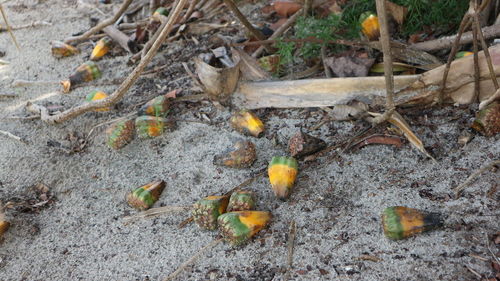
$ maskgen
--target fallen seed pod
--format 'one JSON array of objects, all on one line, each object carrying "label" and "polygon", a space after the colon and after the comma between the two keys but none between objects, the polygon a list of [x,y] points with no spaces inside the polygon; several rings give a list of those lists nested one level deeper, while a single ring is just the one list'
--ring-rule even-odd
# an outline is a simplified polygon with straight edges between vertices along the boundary
[{"label": "fallen seed pod", "polygon": [[90,59],[90,60],[94,61],[98,60],[108,53],[111,48],[112,42],[111,38],[107,37],[103,37],[98,41],[91,54]]},{"label": "fallen seed pod", "polygon": [[144,115],[159,117],[166,117],[170,109],[171,101],[170,103],[170,98],[165,95],[163,95],[155,98],[149,101],[145,104],[139,109],[138,114],[139,116]]},{"label": "fallen seed pod", "polygon": [[262,137],[264,134],[264,130],[265,130],[263,122],[254,114],[247,110],[242,110],[232,115],[230,121],[232,126],[238,131],[243,134],[251,135],[255,137]]},{"label": "fallen seed pod", "polygon": [[162,16],[168,17],[169,13],[169,10],[164,7],[161,7],[157,8],[153,14],[153,18],[155,19],[160,15],[164,15]]},{"label": "fallen seed pod", "polygon": [[325,148],[327,144],[323,140],[304,133],[303,132],[299,132],[290,138],[288,146],[290,153],[292,157],[302,158],[309,155],[313,154]]},{"label": "fallen seed pod", "polygon": [[384,210],[382,214],[382,223],[384,232],[387,237],[394,240],[404,239],[419,233],[434,229],[440,227],[443,223],[439,213],[429,213],[416,209],[398,206],[389,207]]},{"label": "fallen seed pod", "polygon": [[252,210],[255,208],[255,196],[253,192],[252,191],[242,190],[236,190],[231,194],[227,208],[227,212],[241,211],[245,211]]},{"label": "fallen seed pod", "polygon": [[380,27],[378,19],[378,17],[370,12],[366,12],[360,15],[360,21],[362,29],[362,33],[370,40],[376,40],[379,38],[380,34]]},{"label": "fallen seed pod", "polygon": [[[104,92],[95,90],[96,91],[93,91],[86,96],[86,101],[91,101],[100,100],[106,98],[108,95],[105,93]],[[109,107],[105,107],[94,110],[97,112],[102,112],[109,111],[112,109]]]},{"label": "fallen seed pod", "polygon": [[495,135],[500,132],[500,102],[494,101],[481,110],[476,114],[476,118],[473,123],[471,127],[475,130],[489,137]]},{"label": "fallen seed pod", "polygon": [[68,80],[61,81],[63,88],[63,92],[68,93],[73,86],[87,82],[97,79],[101,77],[101,73],[96,64],[92,61],[88,61],[83,64],[76,69],[75,73],[70,76]]},{"label": "fallen seed pod", "polygon": [[269,222],[271,218],[271,213],[266,211],[241,211],[237,212],[231,212],[220,215],[218,219],[219,231],[225,240],[235,246],[239,246],[247,241],[266,226]]},{"label": "fallen seed pod", "polygon": [[256,155],[255,146],[252,142],[248,141],[238,141],[235,145],[233,151],[219,155],[214,156],[213,164],[236,168],[245,168],[249,167],[254,163],[256,159]]},{"label": "fallen seed pod", "polygon": [[166,124],[167,120],[161,117],[145,116],[138,116],[135,121],[135,125],[137,136],[141,138],[153,138],[159,136],[164,132],[166,128]]},{"label": "fallen seed pod", "polygon": [[112,148],[117,150],[123,147],[132,141],[135,135],[135,119],[130,119],[116,122],[111,125],[106,131],[107,137],[107,142],[108,146]]},{"label": "fallen seed pod", "polygon": [[292,157],[287,157],[283,156],[281,157],[273,157],[268,167],[268,174],[271,185],[275,195],[281,200],[285,200],[290,194],[296,178],[298,173],[298,164],[296,160]]},{"label": "fallen seed pod", "polygon": [[76,48],[70,45],[63,42],[57,41],[52,41],[51,44],[52,45],[51,50],[53,56],[57,58],[59,58],[71,56],[79,53],[80,51]]},{"label": "fallen seed pod", "polygon": [[456,52],[455,59],[462,58],[468,56],[473,55],[473,52],[465,51],[461,51],[457,53]]},{"label": "fallen seed pod", "polygon": [[134,190],[127,195],[127,203],[132,207],[138,210],[145,210],[150,208],[159,198],[165,187],[165,182],[161,180],[149,183]]},{"label": "fallen seed pod", "polygon": [[217,227],[217,219],[221,214],[225,213],[228,205],[229,200],[229,196],[209,196],[196,202],[193,206],[192,212],[192,216],[194,221],[200,228],[210,230],[215,230]]},{"label": "fallen seed pod", "polygon": [[0,239],[2,238],[3,234],[7,231],[10,226],[10,223],[7,221],[2,220],[1,222],[0,220]]}]

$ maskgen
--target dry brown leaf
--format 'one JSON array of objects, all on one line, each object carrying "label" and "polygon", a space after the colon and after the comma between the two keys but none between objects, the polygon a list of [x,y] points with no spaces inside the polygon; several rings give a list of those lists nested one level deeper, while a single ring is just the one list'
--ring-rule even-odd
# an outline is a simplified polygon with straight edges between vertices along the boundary
[{"label": "dry brown leaf", "polygon": [[[424,147],[423,143],[413,132],[408,124],[404,119],[398,112],[394,111],[388,121],[392,124],[400,129],[403,133],[406,138],[420,151],[425,155],[435,161],[436,161],[426,150]],[[375,116],[381,116],[381,114],[377,113],[368,112],[370,115]]]},{"label": "dry brown leaf", "polygon": [[231,51],[233,55],[233,61],[240,61],[240,68],[241,74],[243,79],[251,81],[268,80],[272,78],[272,75],[261,68],[255,58],[251,57],[245,52],[238,49],[232,48]]},{"label": "dry brown leaf", "polygon": [[399,25],[402,25],[406,16],[408,12],[408,8],[398,5],[390,1],[385,0],[385,4],[386,8],[389,13]]},{"label": "dry brown leaf", "polygon": [[273,7],[274,5],[274,9],[279,16],[282,17],[288,17],[292,15],[302,8],[302,4],[290,1],[275,1]]},{"label": "dry brown leaf", "polygon": [[325,63],[332,71],[336,76],[341,77],[364,77],[368,75],[369,70],[375,61],[375,59],[369,58],[363,58],[347,56],[337,58],[335,57],[330,57],[325,59]]},{"label": "dry brown leaf", "polygon": [[204,62],[195,56],[194,60],[197,74],[209,97],[212,101],[216,101],[222,104],[229,103],[230,97],[237,85],[239,78],[239,73],[240,61],[235,61],[235,65],[233,67],[219,68],[214,67]]},{"label": "dry brown leaf", "polygon": [[349,105],[336,105],[329,114],[332,118],[332,119],[341,121],[346,120],[350,120],[358,118],[368,111],[368,107],[369,106],[362,102],[358,101],[354,100],[356,101],[352,101]]}]

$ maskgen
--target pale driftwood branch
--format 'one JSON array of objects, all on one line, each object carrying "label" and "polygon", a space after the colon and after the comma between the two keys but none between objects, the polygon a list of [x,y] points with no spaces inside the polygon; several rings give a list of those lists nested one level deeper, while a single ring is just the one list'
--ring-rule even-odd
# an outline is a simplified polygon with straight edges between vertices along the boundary
[{"label": "pale driftwood branch", "polygon": [[[457,35],[442,37],[438,39],[418,43],[411,45],[411,49],[412,48],[428,52],[433,51],[444,49],[448,49],[452,47]],[[500,24],[496,24],[494,25],[482,28],[482,31],[485,39],[494,38],[500,36]],[[472,32],[466,32],[462,34],[461,40],[461,44],[466,44],[471,43],[473,39]]]},{"label": "pale driftwood branch", "polygon": [[164,281],[170,281],[175,279],[185,268],[191,264],[206,251],[214,247],[218,244],[224,240],[221,238],[211,242],[211,243],[205,246],[201,249],[198,252],[185,262],[175,271],[163,280]]},{"label": "pale driftwood branch", "polygon": [[500,160],[494,160],[477,170],[473,173],[460,185],[455,188],[456,197],[458,197],[463,190],[477,177],[484,172],[492,168],[493,166],[500,165]]},{"label": "pale driftwood branch", "polygon": [[130,53],[132,53],[132,52],[129,47],[128,44],[129,37],[124,33],[112,25],[110,25],[103,28],[104,32],[117,43],[125,50]]},{"label": "pale driftwood branch", "polygon": [[[354,99],[368,102],[376,98],[383,98],[385,95],[385,81],[384,77],[376,76],[371,77],[357,77],[341,78],[319,79],[312,79],[285,81],[247,82],[241,82],[235,92],[233,102],[235,105],[251,109],[271,107],[280,108],[315,107],[319,107],[330,106],[338,104],[345,104]],[[419,79],[419,75],[395,76],[394,83],[395,89],[398,90],[406,87]]]},{"label": "pale driftwood branch", "polygon": [[22,139],[22,138],[11,133],[6,131],[0,130],[0,135],[3,135],[14,140],[21,142],[25,144],[26,144],[26,141]]},{"label": "pale driftwood branch", "polygon": [[82,114],[99,108],[112,106],[119,101],[139,77],[143,70],[155,55],[165,39],[171,31],[174,23],[177,21],[187,0],[180,0],[178,4],[175,7],[174,11],[170,14],[167,25],[162,29],[161,33],[147,54],[117,89],[106,99],[90,102],[67,110],[56,115],[49,115],[47,109],[37,105],[32,104],[28,104],[27,109],[33,112],[38,112],[41,116],[42,121],[52,124],[59,123],[76,117]]},{"label": "pale driftwood branch", "polygon": [[125,0],[122,4],[122,5],[116,14],[111,18],[109,18],[101,22],[83,34],[79,36],[73,37],[71,37],[65,40],[65,43],[72,43],[80,41],[87,40],[90,36],[95,34],[100,31],[107,26],[114,24],[121,16],[127,9],[133,0]]}]

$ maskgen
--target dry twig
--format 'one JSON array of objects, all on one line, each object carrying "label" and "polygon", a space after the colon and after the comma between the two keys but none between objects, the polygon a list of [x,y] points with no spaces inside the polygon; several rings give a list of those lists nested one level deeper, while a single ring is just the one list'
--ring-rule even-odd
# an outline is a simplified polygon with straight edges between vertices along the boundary
[{"label": "dry twig", "polygon": [[20,47],[12,31],[12,29],[8,22],[5,12],[3,8],[2,4],[0,4],[0,11],[1,13],[6,26],[7,30],[9,33],[18,50],[20,50]]},{"label": "dry twig", "polygon": [[22,138],[15,135],[11,133],[6,131],[0,130],[0,135],[3,135],[7,137],[23,143],[26,144],[26,141],[22,139]]},{"label": "dry twig", "polygon": [[71,37],[65,40],[65,43],[72,43],[89,39],[90,36],[95,34],[100,31],[104,28],[115,23],[122,15],[127,9],[133,0],[125,0],[120,8],[114,16],[103,21],[98,24],[83,34],[79,36],[73,37]]},{"label": "dry twig", "polygon": [[293,267],[293,259],[294,245],[296,230],[296,224],[294,220],[292,220],[290,224],[288,239],[287,254],[287,270],[283,279],[288,280],[290,276],[290,273]]},{"label": "dry twig", "polygon": [[139,77],[144,69],[154,56],[172,29],[173,25],[178,19],[187,0],[180,0],[169,17],[167,25],[163,28],[159,37],[155,42],[147,54],[129,75],[117,89],[107,98],[100,100],[87,103],[67,110],[56,115],[49,115],[47,109],[41,106],[30,103],[27,104],[27,109],[32,112],[36,113],[40,113],[42,121],[52,124],[60,123],[78,116],[86,112],[94,110],[99,108],[112,106],[122,98],[128,90],[135,82]]},{"label": "dry twig", "polygon": [[477,177],[484,172],[497,165],[500,165],[500,160],[495,160],[477,170],[473,173],[460,185],[455,188],[456,197],[458,198],[461,192]]}]

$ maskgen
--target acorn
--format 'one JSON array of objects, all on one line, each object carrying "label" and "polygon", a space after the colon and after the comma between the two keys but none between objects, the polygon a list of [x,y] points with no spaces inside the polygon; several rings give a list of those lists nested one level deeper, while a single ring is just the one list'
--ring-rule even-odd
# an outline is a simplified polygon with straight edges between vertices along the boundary
[{"label": "acorn", "polygon": [[153,138],[161,135],[165,131],[166,127],[167,120],[161,117],[145,116],[138,116],[135,121],[135,126],[137,135],[141,138]]},{"label": "acorn", "polygon": [[117,150],[123,147],[132,141],[135,135],[135,119],[127,119],[129,120],[124,120],[113,123],[106,131],[107,139],[107,145],[112,148]]},{"label": "acorn", "polygon": [[63,88],[64,93],[68,93],[70,91],[71,87],[82,83],[91,81],[97,79],[101,77],[101,73],[96,64],[91,61],[87,61],[77,68],[75,72],[70,76],[68,80],[61,81]]},{"label": "acorn", "polygon": [[145,104],[139,109],[138,114],[139,116],[144,115],[159,117],[166,117],[170,109],[170,107],[171,103],[170,98],[165,95],[161,95],[161,96],[156,97]]},{"label": "acorn", "polygon": [[476,114],[476,118],[473,123],[471,127],[475,130],[489,137],[495,135],[500,132],[500,101],[494,101],[481,110]]},{"label": "acorn", "polygon": [[290,194],[298,173],[298,164],[296,160],[292,157],[287,157],[284,156],[280,157],[273,157],[268,167],[268,173],[270,182],[275,195],[281,200],[285,200]]},{"label": "acorn", "polygon": [[231,194],[227,208],[227,212],[241,211],[245,211],[252,210],[255,208],[255,196],[253,192],[252,191],[244,190],[236,190]]},{"label": "acorn", "polygon": [[243,134],[251,135],[255,137],[260,137],[264,135],[264,130],[265,130],[263,122],[259,119],[256,115],[249,111],[244,109],[234,114],[233,115],[230,120],[232,126],[238,131]]},{"label": "acorn", "polygon": [[57,58],[59,58],[71,56],[79,53],[80,51],[76,48],[70,45],[60,41],[52,41],[51,44],[52,45],[51,50],[53,56]]},{"label": "acorn", "polygon": [[161,7],[157,8],[153,14],[153,19],[155,19],[160,15],[164,15],[162,16],[168,17],[169,13],[169,10],[164,7]]},{"label": "acorn", "polygon": [[366,12],[362,14],[361,14],[359,22],[360,22],[362,30],[362,33],[370,40],[376,40],[379,38],[380,34],[380,27],[378,19],[378,17],[374,14],[370,12]]},{"label": "acorn", "polygon": [[112,43],[112,39],[108,37],[103,37],[98,41],[93,50],[90,57],[90,60],[94,61],[98,60],[108,53],[111,48]]},{"label": "acorn", "polygon": [[419,233],[431,230],[442,226],[443,224],[441,217],[439,213],[431,213],[411,208],[399,206],[392,207],[389,207],[384,210],[382,214],[382,223],[384,232],[387,237],[394,240],[404,239]]},{"label": "acorn", "polygon": [[268,224],[271,218],[271,213],[266,211],[239,211],[237,212],[231,212],[220,215],[218,219],[219,230],[223,238],[234,246],[238,246],[246,242]]},{"label": "acorn", "polygon": [[158,181],[155,181],[142,186],[134,190],[127,195],[127,203],[132,207],[138,210],[145,210],[150,208],[159,198],[165,187],[165,183],[162,179]]},{"label": "acorn", "polygon": [[7,231],[10,226],[10,222],[2,220],[0,222],[0,239],[2,238],[3,234]]},{"label": "acorn", "polygon": [[[101,91],[94,90],[86,96],[86,101],[91,101],[100,100],[106,98],[108,95],[105,93]],[[112,109],[109,107],[105,107],[94,110],[97,112],[102,112],[109,111]]]},{"label": "acorn", "polygon": [[256,159],[256,155],[255,146],[252,142],[248,141],[238,141],[234,146],[234,150],[230,151],[230,152],[215,156],[213,162],[214,164],[219,165],[236,168],[245,168],[249,167],[254,163]]},{"label": "acorn", "polygon": [[455,56],[455,59],[461,58],[475,54],[473,52],[465,51],[459,51],[461,52],[457,52]]},{"label": "acorn", "polygon": [[302,158],[309,155],[313,154],[325,148],[327,144],[323,140],[304,133],[300,131],[290,138],[288,145],[290,153],[292,157]]},{"label": "acorn", "polygon": [[229,196],[209,196],[196,202],[193,206],[192,212],[192,216],[194,221],[200,228],[210,230],[215,230],[217,227],[217,219],[221,214],[225,213],[228,205],[229,200]]}]

